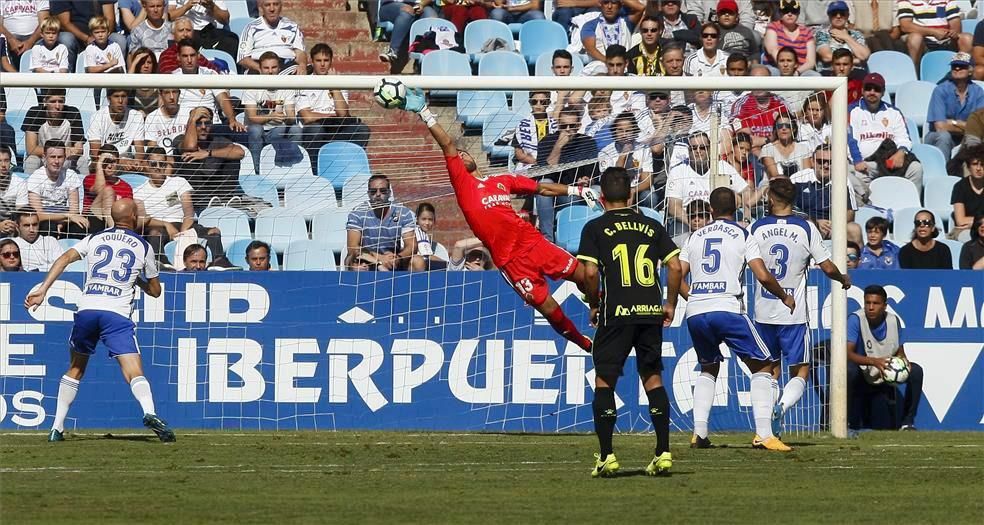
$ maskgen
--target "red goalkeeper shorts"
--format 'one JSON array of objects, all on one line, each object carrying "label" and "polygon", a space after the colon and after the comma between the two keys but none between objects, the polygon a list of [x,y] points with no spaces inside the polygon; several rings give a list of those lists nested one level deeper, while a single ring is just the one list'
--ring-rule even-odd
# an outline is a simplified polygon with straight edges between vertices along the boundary
[{"label": "red goalkeeper shorts", "polygon": [[535,307],[544,303],[549,295],[549,290],[545,277],[549,277],[555,280],[565,279],[574,273],[578,265],[578,260],[568,252],[542,238],[526,253],[515,257],[499,269],[509,283],[513,286],[526,302]]}]

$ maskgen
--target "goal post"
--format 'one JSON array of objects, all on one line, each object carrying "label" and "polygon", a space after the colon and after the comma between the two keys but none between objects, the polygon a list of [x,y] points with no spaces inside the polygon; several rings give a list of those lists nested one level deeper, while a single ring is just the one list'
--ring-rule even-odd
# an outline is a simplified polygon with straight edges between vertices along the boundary
[{"label": "goal post", "polygon": [[[848,189],[847,104],[847,79],[831,77],[576,77],[498,77],[386,76],[401,80],[408,88],[460,91],[501,91],[616,90],[650,92],[656,90],[693,92],[699,90],[717,92],[726,90],[743,91],[759,90],[813,92],[830,91],[830,142],[832,165],[831,223],[832,259],[838,268],[846,270]],[[226,75],[111,75],[89,74],[42,75],[19,73],[3,73],[3,88],[103,88],[123,86],[129,89],[152,88],[246,90],[250,89],[347,90],[362,92],[360,111],[374,114],[378,123],[386,123],[387,114],[380,108],[370,108],[370,92],[382,77],[362,75],[296,76]],[[829,420],[829,429],[836,438],[847,437],[846,347],[847,295],[839,286],[832,286],[830,295]],[[443,163],[430,162],[426,168],[434,172],[427,182],[437,189],[439,180],[445,182],[440,190],[435,189],[432,197],[448,196],[450,190],[447,186]],[[339,284],[357,286],[364,282],[380,291],[390,289],[395,294],[410,294],[402,286],[381,284],[379,279],[362,281],[357,277],[338,277]],[[392,161],[398,160],[400,151],[396,146],[383,153]],[[401,137],[400,148],[411,147],[409,137]],[[713,140],[711,144],[715,159],[719,141]],[[713,136],[720,126],[712,124]],[[188,396],[195,396],[193,383]]]}]

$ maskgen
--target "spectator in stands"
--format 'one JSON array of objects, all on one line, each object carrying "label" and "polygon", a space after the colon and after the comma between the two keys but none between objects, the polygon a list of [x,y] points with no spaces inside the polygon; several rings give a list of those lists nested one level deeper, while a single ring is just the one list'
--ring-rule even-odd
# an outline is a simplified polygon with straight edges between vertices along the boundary
[{"label": "spectator in stands", "polygon": [[308,62],[300,26],[296,22],[281,16],[282,0],[261,0],[261,16],[249,23],[244,29],[240,39],[239,50],[237,58],[238,64],[248,73],[258,74],[260,70],[259,58],[267,51],[276,53],[283,61],[280,74],[306,75]]},{"label": "spectator in stands", "polygon": [[41,38],[41,23],[49,17],[48,0],[24,0],[8,1],[0,2],[0,33],[5,37],[9,55],[15,69],[20,68],[20,58],[22,54],[33,47]]},{"label": "spectator in stands", "polygon": [[801,110],[803,118],[799,125],[797,140],[807,143],[811,151],[815,151],[818,146],[829,143],[831,134],[830,111],[826,96],[810,96],[804,100]]},{"label": "spectator in stands", "polygon": [[[580,125],[580,110],[575,107],[570,107],[562,111],[557,123],[557,132],[546,135],[537,145],[537,166],[543,167],[567,164],[577,164],[544,176],[539,182],[569,184],[588,184],[595,175],[597,167],[594,161],[598,155],[598,149],[594,139],[578,132]],[[556,210],[574,202],[575,197],[545,197],[538,195],[534,199],[539,222],[539,229],[546,239],[552,242],[554,238],[554,221]]]},{"label": "spectator in stands", "polygon": [[254,240],[246,246],[246,261],[248,265],[249,271],[271,271],[271,250],[268,244],[259,240]]},{"label": "spectator in stands", "polygon": [[688,56],[684,64],[684,75],[689,76],[726,76],[726,62],[729,55],[718,48],[720,40],[720,31],[715,23],[709,22],[701,25],[701,48]]},{"label": "spectator in stands", "polygon": [[235,57],[239,46],[239,37],[226,29],[218,28],[217,23],[229,28],[230,14],[226,8],[227,0],[174,0],[173,6],[169,5],[168,10],[168,17],[173,20],[182,17],[186,17],[191,20],[196,35],[204,48],[224,51],[231,56]]},{"label": "spectator in stands", "polygon": [[436,254],[441,250],[447,255],[447,250],[431,237],[436,220],[436,210],[430,202],[421,202],[416,209],[416,215],[417,225],[415,229],[416,251],[411,260],[411,269],[416,271],[447,269],[447,262]]},{"label": "spectator in stands", "polygon": [[686,55],[701,48],[700,27],[702,21],[696,15],[681,11],[681,0],[660,0],[658,16],[662,19],[663,29],[662,39],[670,41],[674,41],[685,46]]},{"label": "spectator in stands", "polygon": [[633,113],[627,111],[617,114],[612,124],[612,133],[614,141],[602,149],[598,155],[598,170],[602,172],[610,167],[621,167],[627,170],[628,174],[633,177],[632,186],[633,190],[632,201],[636,204],[653,208],[657,205],[651,190],[653,181],[652,175],[653,158],[648,144],[639,142],[640,136],[640,128]]},{"label": "spectator in stands", "polygon": [[[738,99],[732,106],[731,114],[734,121],[733,128],[738,131],[746,133],[752,137],[753,143],[753,152],[758,156],[761,147],[770,141],[776,118],[780,115],[788,115],[789,111],[784,102],[778,97],[768,90],[754,90]],[[769,69],[764,66],[754,66],[751,71],[751,76],[771,76]]]},{"label": "spectator in stands", "polygon": [[433,0],[381,0],[378,17],[380,21],[393,23],[393,28],[389,46],[378,56],[382,62],[390,64],[390,73],[399,73],[405,64],[409,43],[409,32],[414,21],[421,18],[433,18],[438,17],[438,12],[433,6]]},{"label": "spectator in stands", "polygon": [[[166,16],[166,0],[141,0],[142,7],[141,14],[138,18],[144,18],[130,32],[128,45],[131,50],[145,48],[153,52],[155,58],[167,49],[172,32],[171,24]],[[131,59],[135,57],[131,53]]]},{"label": "spectator in stands", "polygon": [[972,52],[973,40],[972,35],[962,33],[962,19],[959,6],[955,2],[948,0],[898,0],[897,20],[903,34],[902,38],[916,67],[920,66],[921,58],[925,50],[931,51],[944,49],[968,53]]},{"label": "spectator in stands", "polygon": [[[303,90],[298,93],[296,109],[303,126],[303,141],[313,165],[314,173],[318,174],[318,150],[325,144],[337,141],[351,142],[365,149],[370,137],[370,130],[361,120],[350,113],[348,101],[348,92],[340,90]],[[318,43],[310,51],[314,75],[331,75],[336,73],[332,67],[334,52],[328,44]]]},{"label": "spectator in stands", "polygon": [[970,239],[962,246],[959,258],[959,268],[962,269],[984,270],[984,214],[978,214],[974,219],[970,232]]},{"label": "spectator in stands", "polygon": [[847,243],[847,269],[850,270],[857,269],[860,259],[861,249],[858,243],[849,240]]},{"label": "spectator in stands", "polygon": [[[210,109],[213,115],[221,108],[222,114],[226,117],[228,127],[234,132],[239,133],[246,132],[246,127],[238,121],[227,91],[222,89],[209,89],[205,90],[191,89],[181,89],[180,104],[185,111],[189,111],[193,108],[200,107],[205,107]],[[178,43],[180,69],[173,70],[172,74],[197,75],[215,75],[215,71],[201,65],[201,58],[198,43],[190,39],[185,39]]]},{"label": "spectator in stands", "polygon": [[180,90],[172,88],[159,89],[159,99],[158,108],[149,114],[145,120],[145,132],[144,139],[146,148],[162,147],[167,155],[173,154],[177,138],[185,133],[187,118],[180,115]]},{"label": "spectator in stands", "polygon": [[466,26],[470,21],[488,19],[489,11],[495,3],[488,0],[457,0],[447,2],[440,7],[441,11],[445,18],[452,22],[458,33],[463,34]]},{"label": "spectator in stands", "polygon": [[[558,49],[553,52],[551,63],[551,70],[554,76],[561,77],[567,77],[572,75],[573,71],[573,57],[570,52],[565,49]],[[554,119],[559,118],[559,114],[566,106],[569,98],[572,92],[570,89],[551,92],[551,104],[548,111]]]},{"label": "spectator in stands", "polygon": [[391,189],[389,179],[383,175],[373,175],[368,182],[368,201],[350,212],[346,225],[347,235],[347,254],[345,258],[345,266],[350,269],[353,262],[363,251],[367,251],[379,264],[379,270],[396,270],[407,269],[412,255],[416,249],[416,239],[415,234],[416,220],[412,211],[401,204],[391,201]]},{"label": "spectator in stands", "polygon": [[[189,231],[205,241],[212,254],[214,268],[228,269],[233,266],[226,258],[221,239],[220,229],[204,227],[196,221],[193,200],[193,189],[186,179],[173,174],[173,163],[162,147],[148,148],[148,181],[135,189],[134,196],[138,209],[138,216],[147,218],[143,223],[144,235],[157,254],[160,261],[169,264],[164,253],[164,245],[170,240],[175,240],[180,233]],[[202,263],[204,268],[204,257]]]},{"label": "spectator in stands", "polygon": [[[683,66],[685,58],[685,47],[681,44],[677,42],[672,42],[663,46],[660,62],[663,72],[663,76],[675,77],[684,76]],[[671,97],[670,102],[671,106],[682,105],[686,103],[685,93],[680,90],[675,90],[670,92]]]},{"label": "spectator in stands", "polygon": [[146,11],[141,4],[141,0],[117,0],[117,9],[120,16],[118,21],[116,30],[123,32],[125,34],[131,34],[136,27],[146,19],[147,15]]},{"label": "spectator in stands", "polygon": [[623,5],[622,0],[599,0],[601,12],[583,24],[578,32],[581,48],[580,54],[589,61],[582,72],[583,75],[594,75],[599,74],[607,70],[606,62],[607,58],[606,50],[611,46],[620,45],[624,51],[630,47],[631,39],[631,27],[641,14],[641,10],[634,10],[635,5],[627,6],[630,11],[628,16],[622,16],[621,12]]},{"label": "spectator in stands", "polygon": [[489,18],[508,24],[517,23],[521,24],[533,20],[540,20],[545,19],[540,0],[508,0],[490,10]]},{"label": "spectator in stands", "polygon": [[674,243],[681,248],[685,245],[691,234],[693,232],[703,227],[713,220],[709,203],[706,201],[697,199],[690,202],[687,206],[686,211],[688,220],[687,229],[673,238]]},{"label": "spectator in stands", "polygon": [[796,51],[798,65],[797,69],[799,73],[815,69],[816,65],[816,44],[812,30],[808,27],[799,23],[800,5],[799,0],[779,0],[780,19],[769,24],[763,40],[763,46],[769,62],[774,65],[778,64],[778,53],[780,49],[787,46],[792,48]]},{"label": "spectator in stands", "polygon": [[750,1],[742,0],[740,4],[733,0],[719,0],[716,8],[717,20],[720,32],[719,45],[720,49],[728,54],[740,53],[746,57],[760,57],[760,38],[753,32],[754,18]]},{"label": "spectator in stands", "polygon": [[215,202],[227,205],[232,199],[243,195],[238,183],[241,161],[245,156],[245,149],[224,136],[216,136],[213,132],[213,112],[207,107],[196,107],[190,109],[184,135],[175,139],[175,156],[181,159],[175,172],[186,178],[195,190],[192,200],[196,213]]},{"label": "spectator in stands", "polygon": [[27,206],[27,200],[26,181],[20,177],[14,177],[11,172],[13,154],[12,150],[6,147],[0,147],[0,235],[5,236],[15,233],[16,229],[16,224],[14,220],[14,210],[19,206]]},{"label": "spectator in stands", "polygon": [[830,69],[834,51],[843,48],[847,48],[851,50],[854,57],[854,64],[861,67],[872,53],[867,46],[864,34],[860,31],[849,27],[849,6],[844,0],[835,0],[827,5],[827,13],[829,20],[829,25],[824,27],[817,31],[815,36],[818,65],[817,69],[822,70]]},{"label": "spectator in stands", "polygon": [[[709,154],[710,140],[706,134],[702,132],[688,136],[689,163],[681,164],[671,168],[667,177],[666,194],[667,229],[673,236],[678,235],[684,231],[688,222],[688,217],[685,212],[686,207],[694,200],[708,200],[712,189],[710,179],[711,161]],[[729,177],[731,189],[742,198],[743,208],[747,209],[753,196],[746,182],[730,164],[722,160],[718,160],[718,174]]]},{"label": "spectator in stands", "polygon": [[867,242],[862,250],[860,263],[858,269],[899,269],[898,257],[900,248],[886,238],[889,226],[888,220],[882,217],[876,216],[867,220],[865,227]]},{"label": "spectator in stands", "polygon": [[904,117],[898,109],[881,100],[885,91],[885,80],[879,73],[870,73],[863,79],[863,98],[849,107],[849,120],[850,132],[848,138],[848,143],[857,176],[865,188],[878,176],[902,176],[914,183],[917,190],[921,192],[923,172],[921,163],[908,150],[913,146],[905,122]]},{"label": "spectator in stands", "polygon": [[133,199],[133,191],[130,185],[119,177],[120,171],[120,160],[118,150],[111,144],[103,144],[97,151],[93,172],[83,179],[84,198],[83,203],[83,214],[92,215],[99,218],[108,226],[112,226],[113,222],[110,212],[112,205],[116,200],[124,198]]},{"label": "spectator in stands", "polygon": [[761,148],[760,158],[768,178],[773,178],[779,176],[791,177],[794,173],[811,166],[809,157],[813,151],[807,143],[795,140],[798,135],[798,122],[788,115],[780,115],[775,120],[773,127],[772,140]]},{"label": "spectator in stands", "polygon": [[[821,144],[814,150],[811,167],[796,172],[789,177],[796,187],[795,207],[815,223],[823,238],[828,240],[832,236],[832,210],[831,149],[830,144]],[[848,200],[847,221],[852,224],[857,206],[849,183]],[[860,229],[855,234],[860,239]]]},{"label": "spectator in stands", "polygon": [[59,41],[61,24],[57,18],[49,17],[41,23],[42,41],[32,49],[30,65],[30,70],[35,73],[67,73],[75,68],[74,56],[64,44]]},{"label": "spectator in stands", "polygon": [[[855,61],[854,56],[849,48],[840,48],[833,51],[832,56],[831,70],[828,72],[833,76],[848,78],[848,103],[852,104],[859,100],[863,94],[863,82],[865,75],[865,70],[855,67]],[[827,92],[826,98],[829,100],[833,92]]]},{"label": "spectator in stands", "polygon": [[598,4],[596,0],[554,0],[554,7],[552,19],[570,32],[573,18],[598,9]]},{"label": "spectator in stands", "polygon": [[962,141],[967,121],[973,112],[984,107],[984,89],[972,82],[970,77],[971,57],[966,53],[956,53],[950,60],[950,74],[934,88],[928,108],[927,123],[933,129],[925,136],[925,143],[935,146],[943,153],[945,159],[949,159],[954,146]]},{"label": "spectator in stands", "polygon": [[967,176],[962,178],[954,185],[951,195],[951,203],[953,207],[953,230],[958,233],[971,227],[975,216],[984,214],[984,146],[977,144],[966,148],[961,151],[968,174]]},{"label": "spectator in stands", "polygon": [[[128,106],[141,112],[146,117],[154,111],[158,109],[160,100],[158,89],[153,87],[140,87],[132,90]],[[129,74],[152,74],[156,73],[157,65],[156,59],[153,51],[145,48],[139,48],[133,52],[130,64]]]},{"label": "spectator in stands", "polygon": [[53,263],[62,255],[64,249],[55,237],[48,235],[40,235],[39,225],[40,221],[37,213],[29,209],[16,214],[17,235],[14,239],[19,249],[21,265],[24,271],[48,271]]},{"label": "spectator in stands", "polygon": [[976,24],[972,39],[972,63],[974,64],[973,77],[976,80],[984,80],[984,25],[979,23],[984,13],[981,8],[984,6],[977,6],[979,12],[978,19],[978,23]]},{"label": "spectator in stands", "polygon": [[[4,35],[0,33],[0,71],[14,73],[18,72],[18,68],[12,64],[8,56],[6,40]],[[0,29],[2,29],[2,23],[0,23]]]},{"label": "spectator in stands", "polygon": [[184,265],[184,271],[188,272],[205,271],[207,268],[207,249],[200,244],[194,243],[187,246],[184,251],[182,256]]},{"label": "spectator in stands", "polygon": [[[302,130],[297,120],[296,109],[297,91],[290,89],[257,89],[259,90],[245,90],[242,101],[245,109],[248,132],[248,144],[254,163],[255,171],[259,173],[260,155],[264,145],[276,142],[288,142],[299,144]],[[267,51],[259,59],[261,75],[278,75],[280,71],[281,58],[271,51]]]},{"label": "spectator in stands", "polygon": [[[860,429],[863,424],[865,407],[879,390],[889,390],[892,397],[897,397],[896,385],[885,385],[881,380],[881,372],[892,357],[898,356],[906,360],[910,369],[902,405],[902,416],[900,430],[915,430],[914,421],[922,395],[923,371],[919,365],[908,360],[903,347],[907,339],[901,323],[896,315],[887,311],[887,293],[881,285],[871,285],[864,289],[864,307],[848,316],[847,331],[848,376],[848,426],[853,429]],[[878,424],[873,422],[885,417],[873,413],[868,422],[869,427],[887,427],[887,423]],[[897,416],[888,416],[893,423]],[[890,410],[897,410],[892,403]]]},{"label": "spectator in stands", "polygon": [[[193,35],[193,23],[188,17],[181,17],[173,20],[171,24],[172,36],[172,43],[158,56],[158,72],[162,74],[169,74],[177,70],[181,67],[179,62],[178,51],[179,43],[186,40],[198,44],[198,42],[191,39]],[[198,58],[198,66],[210,69],[217,73],[223,71],[228,72],[231,68],[236,66],[233,64],[225,64],[225,68],[220,67],[217,63],[211,62],[199,53]]]},{"label": "spectator in stands", "polygon": [[109,41],[110,28],[106,17],[96,16],[89,21],[88,27],[92,37],[92,42],[85,48],[84,55],[85,73],[124,73],[126,69],[126,63],[122,48],[114,42]]},{"label": "spectator in stands", "polygon": [[15,272],[24,271],[21,262],[21,255],[19,247],[13,238],[0,239],[0,272]]},{"label": "spectator in stands", "polygon": [[457,241],[453,246],[449,256],[450,260],[447,269],[450,271],[480,271],[494,269],[490,256],[482,243],[479,239],[473,237]]},{"label": "spectator in stands", "polygon": [[644,76],[661,76],[663,71],[660,61],[661,48],[660,43],[662,32],[662,22],[657,16],[645,16],[637,27],[641,37],[641,42],[628,51],[628,72],[633,75]]},{"label": "spectator in stands", "polygon": [[751,154],[752,140],[748,134],[738,132],[732,140],[732,147],[730,152],[726,153],[724,157],[751,187],[755,187],[758,179],[762,170],[761,165]]},{"label": "spectator in stands", "polygon": [[[914,219],[914,227],[910,242],[903,246],[899,253],[899,266],[903,269],[952,269],[953,261],[950,249],[945,243],[937,242],[936,238],[940,233],[936,221],[936,217],[931,211],[924,209],[917,213]],[[902,230],[902,225],[896,224],[896,231]]]},{"label": "spectator in stands", "polygon": [[66,144],[66,166],[84,173],[88,173],[88,158],[82,157],[85,137],[81,115],[77,108],[65,105],[66,90],[62,88],[48,88],[43,91],[42,103],[29,109],[21,129],[24,133],[26,154],[24,164],[24,173],[32,173],[40,167],[44,152],[43,145],[50,140],[56,140]]},{"label": "spectator in stands", "polygon": [[129,91],[125,88],[107,88],[108,105],[102,108],[94,114],[89,124],[87,135],[90,154],[94,161],[102,145],[113,145],[124,159],[120,168],[123,172],[142,172],[143,168],[139,161],[143,158],[144,144],[144,114],[128,107]]},{"label": "spectator in stands", "polygon": [[[727,90],[725,91],[715,91],[713,95],[716,103],[721,110],[721,116],[722,122],[730,123],[732,119],[731,111],[734,104],[737,100],[748,93],[747,91],[735,90]],[[734,52],[728,56],[726,63],[726,73],[728,77],[741,77],[749,75],[749,60],[747,56],[739,52]]]},{"label": "spectator in stands", "polygon": [[693,102],[687,106],[691,109],[692,121],[691,133],[701,131],[706,132],[710,132],[711,123],[713,95],[711,91],[705,90],[698,90],[693,92],[692,97]]},{"label": "spectator in stands", "polygon": [[522,119],[515,130],[510,145],[514,148],[515,172],[522,173],[537,164],[538,143],[548,135],[557,132],[557,121],[548,115],[547,108],[550,103],[550,91],[531,91],[528,98],[531,111],[531,115]]},{"label": "spectator in stands", "polygon": [[[75,71],[76,59],[79,52],[83,47],[92,43],[94,38],[89,29],[89,23],[92,18],[99,16],[104,17],[107,22],[107,27],[115,29],[116,25],[116,0],[73,1],[69,0],[50,0],[50,16],[57,18],[60,24],[60,33],[58,37],[58,42],[66,47],[68,54],[69,70]],[[125,56],[127,48],[126,37],[120,33],[110,32],[108,36],[109,41],[116,43]]]},{"label": "spectator in stands", "polygon": [[45,154],[44,165],[29,176],[26,185],[29,206],[37,213],[41,222],[40,231],[47,235],[62,236],[82,236],[92,227],[93,232],[101,229],[99,221],[82,216],[79,195],[82,180],[76,172],[64,167],[66,149],[64,144],[56,140],[50,140],[44,144]]}]

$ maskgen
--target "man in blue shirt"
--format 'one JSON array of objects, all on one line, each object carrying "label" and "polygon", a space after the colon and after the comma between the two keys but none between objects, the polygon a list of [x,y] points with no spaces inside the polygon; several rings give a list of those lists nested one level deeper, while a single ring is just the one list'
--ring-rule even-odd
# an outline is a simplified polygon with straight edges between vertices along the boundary
[{"label": "man in blue shirt", "polygon": [[[809,217],[816,225],[824,239],[829,239],[832,233],[831,212],[832,197],[831,174],[831,148],[829,144],[821,144],[815,150],[813,160],[813,168],[804,169],[793,174],[790,179],[796,187],[795,207]],[[852,223],[857,208],[853,191],[849,183],[847,221]]]},{"label": "man in blue shirt", "polygon": [[940,149],[946,159],[950,158],[953,147],[962,141],[967,120],[973,112],[984,106],[984,89],[972,82],[971,76],[972,60],[969,53],[957,53],[950,59],[950,76],[937,85],[932,94],[927,113],[927,124],[932,130],[927,134],[925,142]]},{"label": "man in blue shirt", "polygon": [[[908,360],[904,352],[905,334],[897,315],[887,311],[887,293],[882,286],[872,285],[864,288],[864,307],[848,316],[847,332],[848,376],[848,424],[851,429],[859,429],[866,418],[872,428],[879,426],[870,423],[879,419],[880,414],[871,413],[864,417],[870,397],[888,389],[888,394],[894,397],[898,395],[895,386],[881,381],[881,373],[893,357],[901,357],[907,361],[910,369],[905,391],[900,430],[915,430],[914,420],[922,394],[923,370],[919,365]],[[896,421],[897,413],[889,420]]]},{"label": "man in blue shirt", "polygon": [[880,217],[872,217],[866,222],[865,227],[867,241],[862,250],[858,269],[900,269],[898,257],[901,248],[886,239],[889,223],[887,219]]},{"label": "man in blue shirt", "polygon": [[355,209],[349,214],[346,226],[347,234],[347,253],[345,263],[346,268],[352,269],[360,255],[367,254],[378,264],[377,269],[385,271],[408,269],[410,259],[416,248],[416,238],[415,233],[416,219],[412,211],[400,204],[391,201],[391,188],[388,178],[383,175],[373,175],[368,182],[368,201]]}]

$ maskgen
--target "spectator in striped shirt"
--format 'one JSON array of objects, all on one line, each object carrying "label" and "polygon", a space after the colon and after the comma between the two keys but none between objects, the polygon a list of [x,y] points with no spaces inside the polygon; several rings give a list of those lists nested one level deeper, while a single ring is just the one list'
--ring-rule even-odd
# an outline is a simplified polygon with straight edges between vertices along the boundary
[{"label": "spectator in striped shirt", "polygon": [[788,46],[795,50],[799,65],[797,69],[799,73],[814,69],[816,65],[816,44],[812,30],[798,21],[800,10],[800,4],[798,0],[780,0],[779,7],[781,15],[780,19],[769,24],[765,33],[763,44],[769,62],[774,65],[778,63],[778,54],[780,49]]},{"label": "spectator in striped shirt", "polygon": [[962,21],[959,7],[954,0],[899,0],[897,4],[899,25],[910,56],[918,68],[925,49],[930,51],[943,49],[971,53],[973,44],[972,35],[961,32]]}]

